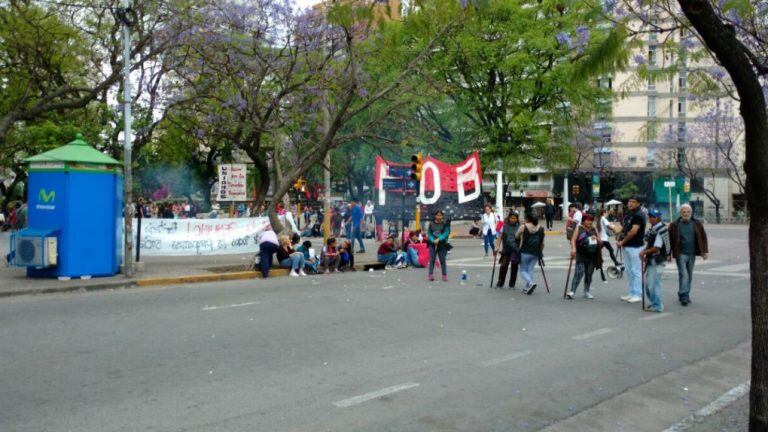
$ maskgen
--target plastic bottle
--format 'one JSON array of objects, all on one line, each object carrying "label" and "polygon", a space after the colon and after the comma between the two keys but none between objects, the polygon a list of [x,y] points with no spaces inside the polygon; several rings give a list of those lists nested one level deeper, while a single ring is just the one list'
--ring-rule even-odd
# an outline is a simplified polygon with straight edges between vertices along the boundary
[{"label": "plastic bottle", "polygon": [[468,281],[468,276],[466,270],[462,270],[461,277],[461,285],[466,285],[467,279]]}]

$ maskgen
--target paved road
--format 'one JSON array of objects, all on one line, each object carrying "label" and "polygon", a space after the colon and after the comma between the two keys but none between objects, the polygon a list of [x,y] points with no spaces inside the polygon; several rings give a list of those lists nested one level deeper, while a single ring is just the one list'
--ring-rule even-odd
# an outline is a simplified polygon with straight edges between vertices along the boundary
[{"label": "paved road", "polygon": [[[676,284],[672,273],[665,280],[666,314],[648,314],[617,299],[626,292],[621,281],[597,282],[596,300],[562,301],[566,246],[561,238],[547,237],[548,277],[554,292],[547,296],[542,286],[534,295],[488,289],[490,262],[478,256],[479,240],[455,241],[450,283],[428,283],[421,269],[234,282],[93,293],[4,299],[0,304],[0,431],[536,431],[611,399],[657,377],[731,349],[749,339],[748,279],[743,262],[747,253],[745,228],[711,229],[713,255],[710,263],[698,265],[692,306],[685,309],[674,303]],[[676,404],[691,410],[700,408],[686,398],[643,407],[651,417]],[[642,424],[617,425],[616,430],[648,431]],[[471,279],[463,286],[456,276],[463,267]]]}]

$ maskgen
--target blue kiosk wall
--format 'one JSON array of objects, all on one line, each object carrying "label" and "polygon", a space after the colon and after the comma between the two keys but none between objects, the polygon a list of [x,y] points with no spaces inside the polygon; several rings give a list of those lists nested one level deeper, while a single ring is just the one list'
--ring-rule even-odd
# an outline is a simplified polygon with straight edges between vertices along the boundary
[{"label": "blue kiosk wall", "polygon": [[[119,170],[119,162],[102,154],[86,144],[79,138],[75,141],[59,149],[30,158],[28,210],[29,230],[39,232],[43,230],[51,231],[57,238],[58,261],[56,266],[44,268],[27,267],[27,275],[31,277],[53,277],[112,276],[119,272],[122,256],[122,176]],[[59,151],[68,147],[75,147],[74,151]]]}]

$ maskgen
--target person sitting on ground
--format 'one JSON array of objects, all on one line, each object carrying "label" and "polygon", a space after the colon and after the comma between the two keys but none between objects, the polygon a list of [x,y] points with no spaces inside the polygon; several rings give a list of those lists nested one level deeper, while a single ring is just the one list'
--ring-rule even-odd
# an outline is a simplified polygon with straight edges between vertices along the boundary
[{"label": "person sitting on ground", "polygon": [[343,271],[347,269],[351,271],[355,271],[354,262],[354,256],[353,245],[350,240],[344,240],[339,248],[340,256],[340,270]]},{"label": "person sitting on ground", "polygon": [[409,237],[406,241],[404,247],[405,253],[404,257],[407,264],[414,267],[422,267],[419,262],[419,250],[418,246],[422,243],[420,240],[419,230],[409,232]]},{"label": "person sitting on ground", "polygon": [[259,264],[263,279],[264,278],[268,278],[269,270],[272,266],[273,256],[279,248],[279,245],[276,233],[272,230],[271,226],[267,225],[261,234],[258,239],[260,260]]},{"label": "person sitting on ground", "polygon": [[324,273],[328,275],[330,268],[333,268],[334,272],[339,273],[340,255],[337,249],[336,244],[336,238],[329,238],[322,252],[322,265],[325,269]]},{"label": "person sitting on ground", "polygon": [[303,253],[295,251],[291,245],[291,239],[286,235],[280,236],[280,246],[277,252],[278,260],[281,268],[290,268],[291,270],[289,274],[291,276],[306,276],[306,273],[304,272],[305,260]]},{"label": "person sitting on ground", "polygon": [[313,257],[311,252],[312,244],[310,240],[305,240],[301,245],[296,248],[296,250],[304,255],[305,261],[305,269],[313,273],[318,273],[319,261],[314,255]]},{"label": "person sitting on ground", "polygon": [[385,263],[386,267],[389,268],[394,267],[396,263],[398,257],[397,252],[397,248],[395,244],[394,236],[389,235],[386,240],[386,241],[382,243],[378,250],[377,256],[378,262]]},{"label": "person sitting on ground", "polygon": [[322,237],[322,234],[321,227],[320,223],[314,223],[312,226],[311,230],[309,235],[312,237]]},{"label": "person sitting on ground", "polygon": [[480,225],[478,220],[472,220],[472,225],[469,231],[469,235],[475,238],[479,238],[481,237],[480,232]]}]

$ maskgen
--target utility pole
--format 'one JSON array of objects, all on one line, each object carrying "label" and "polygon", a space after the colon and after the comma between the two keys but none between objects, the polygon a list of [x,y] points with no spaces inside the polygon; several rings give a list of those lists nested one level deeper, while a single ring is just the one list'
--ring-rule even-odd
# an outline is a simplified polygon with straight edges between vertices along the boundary
[{"label": "utility pole", "polygon": [[[331,174],[330,170],[331,162],[331,157],[329,149],[325,154],[324,163],[325,167],[324,172],[324,184],[325,196],[324,209],[323,232],[324,245],[326,244],[328,239],[331,235]],[[323,127],[324,135],[327,135],[330,128],[330,115],[327,103],[327,94],[324,94],[323,103]]]},{"label": "utility pole", "polygon": [[116,14],[122,25],[123,51],[123,67],[124,93],[123,98],[124,120],[124,239],[123,265],[125,277],[129,278],[133,277],[133,246],[132,225],[133,209],[132,200],[132,115],[131,111],[132,93],[130,78],[131,62],[131,35],[130,28],[136,23],[131,21],[130,0],[122,0],[121,8],[118,8]]}]

